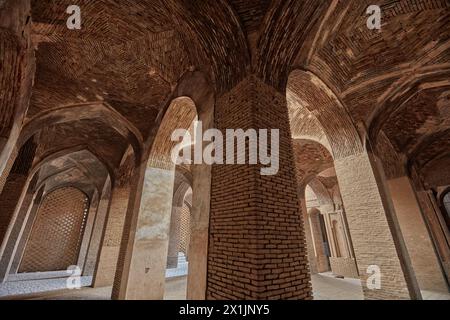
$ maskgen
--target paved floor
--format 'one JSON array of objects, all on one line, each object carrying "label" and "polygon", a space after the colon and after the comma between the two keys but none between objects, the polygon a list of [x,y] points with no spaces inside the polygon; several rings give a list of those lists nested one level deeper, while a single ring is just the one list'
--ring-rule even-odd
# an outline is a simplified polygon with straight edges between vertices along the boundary
[{"label": "paved floor", "polygon": [[313,275],[312,280],[313,292],[314,300],[363,300],[363,294],[361,285],[360,280],[354,279],[339,279],[335,278],[330,274],[324,274],[322,275]]},{"label": "paved floor", "polygon": [[[36,295],[36,293],[45,292],[61,292],[62,290],[66,290],[68,282],[68,278],[62,277],[64,278],[59,277],[48,279],[41,279],[29,280],[24,276],[22,280],[16,279],[13,281],[9,281],[0,284],[0,298],[12,296],[19,296]],[[92,277],[81,277],[80,282],[80,286],[86,287],[90,286],[92,282]]]},{"label": "paved floor", "polygon": [[[359,280],[353,279],[337,279],[328,274],[323,275],[314,275],[312,278],[313,291],[315,300],[363,300],[363,295]],[[45,293],[37,295],[21,296],[16,298],[23,298],[45,300],[108,300],[111,294],[111,288],[84,288],[80,290],[64,291]],[[165,300],[185,300],[186,294],[187,277],[169,278],[166,283],[166,291]],[[433,292],[422,291],[423,298],[427,300],[450,300],[450,295]]]}]

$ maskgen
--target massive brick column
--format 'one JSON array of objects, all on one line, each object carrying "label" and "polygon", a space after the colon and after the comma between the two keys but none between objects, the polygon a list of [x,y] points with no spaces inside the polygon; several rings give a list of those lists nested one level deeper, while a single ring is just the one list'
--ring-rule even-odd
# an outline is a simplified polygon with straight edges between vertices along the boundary
[{"label": "massive brick column", "polygon": [[220,97],[216,104],[216,127],[224,132],[228,129],[280,129],[280,170],[275,176],[261,176],[260,165],[214,165],[212,170],[210,232],[210,239],[208,256],[207,299],[311,299],[311,290],[303,223],[297,192],[297,186],[286,98],[285,95],[266,85],[254,76],[250,76],[241,82],[229,92]]},{"label": "massive brick column", "polygon": [[425,224],[422,214],[409,178],[405,176],[387,181],[396,212],[405,241],[419,285],[422,290],[438,291],[448,293],[448,287],[442,273],[438,258],[436,255],[432,240]]},{"label": "massive brick column", "polygon": [[[346,211],[346,215],[365,297],[367,299],[420,299],[421,297],[411,264],[387,189],[381,168],[369,153],[362,153],[335,160],[335,166],[342,197]],[[378,266],[381,271],[381,289],[372,290],[366,285],[369,277],[368,268],[373,265]]]},{"label": "massive brick column", "polygon": [[130,222],[125,230],[127,234],[122,241],[121,255],[113,289],[113,299],[140,300],[162,300],[164,296],[165,275],[167,260],[169,234],[175,172],[175,167],[170,159],[150,159],[145,172],[145,176],[140,203],[139,211],[131,213]]},{"label": "massive brick column", "polygon": [[436,251],[438,255],[448,283],[450,280],[450,234],[439,208],[434,195],[432,191],[421,190],[417,192],[417,198],[422,210],[423,216],[429,229]]},{"label": "massive brick column", "polygon": [[0,65],[2,66],[0,74],[0,193],[3,188],[4,183],[14,160],[14,154],[17,153],[16,144],[29,103],[35,68],[34,50],[31,40],[31,15],[30,0],[17,0],[15,1],[1,1],[0,6]]},{"label": "massive brick column", "polygon": [[[193,184],[192,189],[192,206],[190,212],[189,222],[190,234],[188,245],[188,253],[189,269],[187,287],[187,300],[206,300],[208,263],[208,248],[211,200],[211,178],[212,166],[205,164],[192,165]],[[200,111],[198,116],[203,123],[204,130],[214,128],[214,109],[212,107]]]},{"label": "massive brick column", "polygon": [[99,196],[96,191],[91,197],[89,205],[89,209],[85,225],[79,253],[77,265],[84,273],[85,264],[89,248],[90,242],[91,237],[93,232],[99,206]]},{"label": "massive brick column", "polygon": [[93,285],[95,287],[104,287],[113,285],[120,248],[121,241],[130,195],[130,185],[121,185],[119,186],[114,186],[112,191],[110,209],[106,221],[105,229],[98,258],[96,269],[94,274]]},{"label": "massive brick column", "polygon": [[301,204],[300,208],[303,217],[305,237],[307,246],[308,257],[309,269],[311,274],[317,274],[318,272],[317,262],[314,242],[313,233],[311,229],[311,224],[309,223],[308,212],[306,204],[306,200],[304,194],[304,190],[299,196],[299,200]]},{"label": "massive brick column", "polygon": [[110,188],[110,184],[108,183],[103,192],[100,200],[98,206],[97,213],[93,228],[92,235],[90,239],[89,246],[84,265],[83,276],[90,276],[94,274],[96,264],[100,250],[100,246],[102,242],[102,234],[105,227],[106,219],[107,215],[109,211],[110,201],[110,189],[106,190],[105,189]]}]

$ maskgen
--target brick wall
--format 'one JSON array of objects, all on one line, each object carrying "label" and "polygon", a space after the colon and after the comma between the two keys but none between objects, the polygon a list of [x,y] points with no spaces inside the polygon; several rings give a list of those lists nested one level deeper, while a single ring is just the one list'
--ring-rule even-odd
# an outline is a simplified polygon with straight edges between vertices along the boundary
[{"label": "brick wall", "polygon": [[237,128],[247,129],[251,128],[280,129],[280,172],[274,176],[260,176],[260,166],[238,165],[214,165],[212,171],[212,186],[210,228],[210,238],[208,258],[207,299],[307,299],[311,297],[311,290],[303,223],[297,193],[297,188],[286,100],[284,96],[252,76],[240,83],[228,93],[219,98],[216,105],[216,127],[221,130]]},{"label": "brick wall", "polygon": [[442,227],[444,222],[440,221],[439,217],[442,213],[437,206],[436,199],[431,191],[418,191],[416,195],[420,206],[423,212],[423,216],[430,231],[430,234],[433,238],[436,251],[441,261],[441,265],[443,269],[447,279],[450,279],[450,249],[448,241],[448,230]]},{"label": "brick wall", "polygon": [[[411,265],[401,234],[389,203],[385,187],[370,159],[368,154],[364,153],[359,155],[351,156],[334,161],[343,200],[346,210],[346,214],[364,293],[366,299],[407,299],[420,297],[417,284],[411,269]],[[381,290],[371,290],[367,285],[367,281],[370,275],[367,271],[370,265],[380,266],[381,272]]]},{"label": "brick wall", "polygon": [[336,257],[331,257],[329,258],[332,271],[335,275],[351,278],[355,278],[355,279],[359,278],[358,272],[356,264],[356,260],[352,258]]},{"label": "brick wall", "polygon": [[97,213],[91,237],[90,239],[88,251],[86,256],[84,268],[83,275],[88,275],[90,276],[94,274],[96,265],[101,243],[102,237],[102,232],[105,226],[106,222],[106,216],[108,212],[109,208],[109,198],[102,198],[99,202]]},{"label": "brick wall", "polygon": [[110,208],[107,216],[105,228],[96,269],[94,275],[93,286],[98,287],[109,286],[113,285],[120,248],[126,214],[128,206],[129,191],[129,187],[125,186],[115,187],[112,192]]},{"label": "brick wall", "polygon": [[442,273],[437,256],[436,256],[434,247],[421,213],[416,197],[412,188],[408,177],[401,177],[396,179],[393,179],[388,182],[396,212],[405,241],[419,285],[422,290],[438,291],[447,293],[448,289],[446,281]]}]

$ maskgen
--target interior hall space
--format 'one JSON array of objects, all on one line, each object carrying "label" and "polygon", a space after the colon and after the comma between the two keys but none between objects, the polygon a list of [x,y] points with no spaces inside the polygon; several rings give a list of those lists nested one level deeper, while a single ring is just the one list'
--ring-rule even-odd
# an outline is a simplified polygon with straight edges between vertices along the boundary
[{"label": "interior hall space", "polygon": [[[450,0],[379,0],[376,6],[369,0],[30,0],[0,0],[0,300],[38,299],[43,300],[450,300]],[[183,137],[182,154],[175,136]]]}]

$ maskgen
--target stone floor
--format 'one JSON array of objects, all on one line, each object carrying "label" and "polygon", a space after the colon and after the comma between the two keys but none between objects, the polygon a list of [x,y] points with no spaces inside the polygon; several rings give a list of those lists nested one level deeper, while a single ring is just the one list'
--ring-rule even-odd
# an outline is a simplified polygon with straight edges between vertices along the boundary
[{"label": "stone floor", "polygon": [[326,273],[328,274],[313,275],[312,280],[313,292],[314,300],[363,300],[363,294],[361,285],[360,280],[356,279],[339,279],[334,277],[331,273]]},{"label": "stone floor", "polygon": [[[312,276],[313,291],[315,300],[363,300],[363,295],[359,280],[353,279],[339,279],[335,278],[330,274],[322,274]],[[42,293],[37,295],[19,296],[14,298],[20,299],[27,298],[27,299],[50,300],[108,300],[111,293],[111,288],[84,288],[79,290],[66,291],[58,291],[46,293]],[[185,300],[186,295],[187,277],[169,278],[166,283],[166,291],[165,300]],[[434,292],[422,291],[424,300],[450,300],[450,295]]]},{"label": "stone floor", "polygon": [[[40,293],[46,294],[46,292],[61,292],[62,290],[66,290],[68,282],[68,277],[45,278],[39,279],[37,278],[33,280],[24,278],[20,280],[16,279],[13,281],[8,281],[4,283],[0,284],[0,299],[3,298],[13,296],[25,296],[29,295],[33,296]],[[92,281],[92,277],[81,277],[80,282],[81,287],[87,287],[91,285]]]}]

